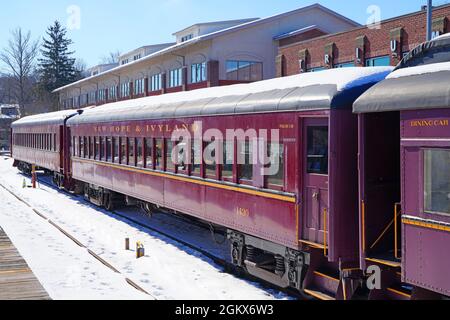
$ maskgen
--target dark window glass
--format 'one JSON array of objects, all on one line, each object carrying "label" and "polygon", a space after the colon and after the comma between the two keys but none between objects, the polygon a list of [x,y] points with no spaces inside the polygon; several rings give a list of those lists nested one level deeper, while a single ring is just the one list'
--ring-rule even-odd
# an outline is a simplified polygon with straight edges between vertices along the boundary
[{"label": "dark window glass", "polygon": [[127,146],[127,141],[125,137],[121,137],[123,138],[120,138],[121,148],[120,152],[121,156],[121,164],[127,165],[127,151],[126,144]]},{"label": "dark window glass", "polygon": [[270,163],[267,167],[268,173],[269,173],[266,177],[268,185],[284,186],[284,169],[285,165],[284,160],[285,162],[284,155],[284,148],[283,144],[275,143],[269,143],[267,146],[267,154],[270,159]]},{"label": "dark window glass", "polygon": [[248,140],[246,141],[239,141],[238,146],[239,158],[238,156],[239,164],[238,168],[239,172],[239,179],[242,180],[253,181],[253,151],[252,146],[254,145]]},{"label": "dark window glass", "polygon": [[156,139],[155,142],[155,150],[156,164],[156,168],[160,170],[161,170],[164,168],[163,157],[163,139]]},{"label": "dark window glass", "polygon": [[222,177],[228,179],[232,179],[233,177],[234,152],[234,142],[230,141],[227,143],[225,140],[223,143],[223,158],[222,173]]},{"label": "dark window glass", "polygon": [[143,166],[144,168],[144,164],[143,147],[143,138],[138,138],[136,139],[137,143],[136,147],[137,149],[137,153],[136,151],[137,157],[137,166],[142,168]]},{"label": "dark window glass", "polygon": [[450,214],[450,150],[438,149],[424,151],[424,206],[425,212],[430,213]]},{"label": "dark window glass", "polygon": [[324,126],[322,127],[309,127],[307,131],[308,146],[307,149],[307,172],[313,174],[328,174],[328,127]]},{"label": "dark window glass", "polygon": [[261,62],[245,61],[227,61],[226,64],[227,80],[250,81],[259,81],[263,79],[263,65]]},{"label": "dark window glass", "polygon": [[383,56],[381,57],[371,58],[366,60],[366,66],[374,67],[377,66],[390,66],[390,57],[388,56]]},{"label": "dark window glass", "polygon": [[99,160],[105,160],[105,154],[104,156],[105,150],[105,139],[106,138],[102,137],[97,138],[99,139]]},{"label": "dark window glass", "polygon": [[135,151],[135,139],[133,138],[127,138],[128,142],[128,165],[133,166],[137,165],[136,164]]},{"label": "dark window glass", "polygon": [[106,161],[111,162],[112,162],[112,138],[110,137],[106,137]]},{"label": "dark window glass", "polygon": [[146,164],[146,168],[153,168],[153,139],[151,138],[146,138],[145,141],[145,152]]}]

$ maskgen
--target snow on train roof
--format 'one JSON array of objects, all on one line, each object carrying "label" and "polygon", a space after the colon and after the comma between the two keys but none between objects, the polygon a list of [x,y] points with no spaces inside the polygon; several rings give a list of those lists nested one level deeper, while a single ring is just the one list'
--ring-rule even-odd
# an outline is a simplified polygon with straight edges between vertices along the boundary
[{"label": "snow on train roof", "polygon": [[[70,124],[151,119],[177,118],[215,115],[244,114],[266,112],[325,109],[347,107],[369,86],[381,81],[392,71],[392,67],[380,67],[360,68],[335,69],[313,73],[309,73],[246,84],[200,89],[192,91],[175,93],[111,103],[87,110],[82,115],[69,119]],[[349,91],[348,95],[340,94]]]},{"label": "snow on train roof", "polygon": [[397,70],[388,75],[386,79],[371,88],[354,102],[354,113],[360,113],[381,112],[424,109],[443,108],[450,108],[450,62],[441,62],[439,63],[421,65]]},{"label": "snow on train roof", "polygon": [[12,123],[12,127],[17,127],[25,125],[39,125],[58,124],[62,124],[69,117],[74,115],[78,113],[77,110],[65,110],[61,111],[38,114],[30,116],[24,117]]}]

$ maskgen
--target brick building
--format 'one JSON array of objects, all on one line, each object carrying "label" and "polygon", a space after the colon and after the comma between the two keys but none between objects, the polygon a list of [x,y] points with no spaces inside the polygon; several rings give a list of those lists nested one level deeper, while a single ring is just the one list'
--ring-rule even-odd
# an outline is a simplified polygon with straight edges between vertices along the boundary
[{"label": "brick building", "polygon": [[[302,30],[283,35],[277,38],[279,45],[279,53],[276,59],[277,76],[286,76],[306,72],[314,72],[329,68],[360,66],[376,66],[397,65],[405,54],[418,45],[426,40],[426,7],[420,11],[380,22],[379,28],[357,27],[350,30],[333,34],[326,34],[318,28]],[[433,37],[449,32],[450,4],[434,7],[433,16]]]},{"label": "brick building", "polygon": [[188,27],[173,34],[176,42],[146,46],[129,52],[121,56],[118,65],[103,65],[91,68],[87,78],[55,90],[59,94],[61,109],[77,108],[111,102],[202,88],[248,82],[274,78],[276,74],[275,60],[278,50],[277,37],[300,30],[316,30],[322,34],[330,34],[351,29],[361,25],[333,11],[318,4],[302,8],[261,19],[257,18],[199,23]]}]

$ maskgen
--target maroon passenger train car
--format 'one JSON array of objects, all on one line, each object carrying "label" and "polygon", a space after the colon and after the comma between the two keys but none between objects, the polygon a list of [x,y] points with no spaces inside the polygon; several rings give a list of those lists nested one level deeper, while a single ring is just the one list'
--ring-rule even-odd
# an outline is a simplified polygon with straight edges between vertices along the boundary
[{"label": "maroon passenger train car", "polygon": [[369,265],[376,264],[382,268],[382,290],[373,290],[370,296],[374,299],[388,296],[405,299],[439,298],[439,295],[450,296],[450,256],[447,249],[450,244],[450,36],[446,35],[421,45],[410,53],[389,77],[370,89],[355,102],[354,111],[359,114],[360,184],[360,246],[361,266],[363,270]]},{"label": "maroon passenger train car", "polygon": [[[125,195],[127,202],[138,203],[147,208],[156,205],[190,215],[222,227],[228,231],[233,263],[244,268],[252,274],[283,287],[290,286],[324,299],[350,298],[358,284],[353,278],[353,270],[359,269],[357,176],[357,118],[352,113],[352,105],[357,97],[388,74],[392,68],[351,68],[343,70],[333,70],[222,88],[214,88],[114,103],[87,110],[82,114],[68,120],[67,125],[71,135],[71,173],[74,180],[84,185],[85,194],[91,201],[110,208]],[[201,155],[211,141],[201,136],[210,129],[217,129],[225,138],[227,129],[280,130],[280,141],[267,140],[279,150],[280,171],[272,176],[262,176],[261,166],[253,165],[248,161],[253,150],[250,139],[232,138],[233,150],[222,149],[225,159],[232,160],[222,165],[218,162],[181,165],[171,162],[172,149],[177,142],[172,140],[172,133],[182,128],[199,135],[201,141],[192,144],[192,155]],[[237,152],[245,152],[247,163],[237,164]]]},{"label": "maroon passenger train car", "polygon": [[[69,180],[64,178],[70,176],[70,166],[69,147],[68,143],[64,143],[65,139],[69,139],[69,134],[66,128],[66,122],[69,118],[78,114],[78,112],[73,110],[67,110],[56,112],[36,115],[23,118],[17,121],[12,124],[12,136],[11,138],[13,147],[12,156],[15,160],[14,165],[24,172],[31,173],[33,164],[39,169],[44,169],[54,174],[54,181],[58,186],[63,187]],[[71,188],[68,184],[64,186]]]}]

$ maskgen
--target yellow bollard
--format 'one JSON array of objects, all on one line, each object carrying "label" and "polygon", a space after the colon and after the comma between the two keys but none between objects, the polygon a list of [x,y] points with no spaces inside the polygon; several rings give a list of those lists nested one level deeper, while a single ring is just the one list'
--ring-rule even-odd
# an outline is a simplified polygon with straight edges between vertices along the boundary
[{"label": "yellow bollard", "polygon": [[137,242],[136,245],[136,258],[138,259],[144,257],[145,253],[145,249],[142,243],[141,242]]},{"label": "yellow bollard", "polygon": [[26,189],[25,188],[27,187],[25,177],[23,180],[22,188]]}]

